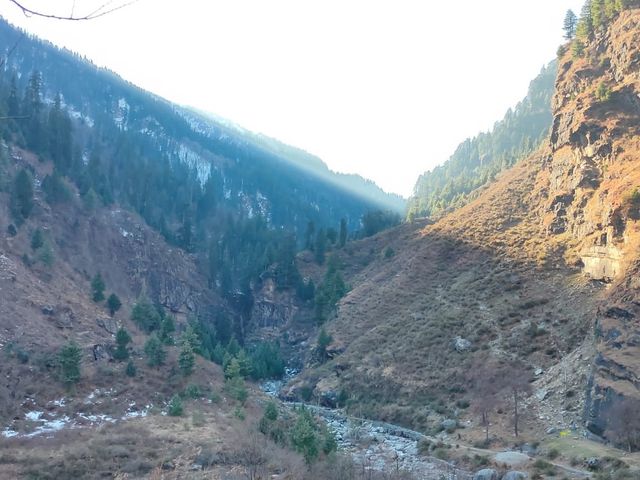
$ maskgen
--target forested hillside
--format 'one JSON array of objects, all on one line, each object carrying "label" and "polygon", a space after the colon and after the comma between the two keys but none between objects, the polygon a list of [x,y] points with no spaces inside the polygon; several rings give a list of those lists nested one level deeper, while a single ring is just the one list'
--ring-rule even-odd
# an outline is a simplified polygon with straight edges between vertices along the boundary
[{"label": "forested hillside", "polygon": [[[76,185],[85,204],[120,205],[139,214],[171,244],[198,255],[202,271],[208,276],[209,283],[227,297],[249,291],[249,284],[275,264],[279,287],[297,286],[301,281],[295,266],[294,255],[303,245],[303,236],[312,224],[314,228],[315,241],[330,248],[337,240],[336,232],[342,226],[347,235],[356,235],[365,214],[379,210],[401,211],[404,200],[386,193],[361,177],[335,175],[317,158],[277,142],[210,119],[137,88],[110,72],[99,68],[71,53],[30,37],[2,22],[0,26],[0,41],[5,47],[0,75],[0,116],[7,117],[0,125],[1,134],[5,141],[35,152],[43,161],[52,159],[55,169],[42,183],[50,203],[65,202],[69,194],[68,182]],[[14,179],[2,178],[0,183],[6,191]]]},{"label": "forested hillside", "polygon": [[434,216],[452,207],[459,207],[466,203],[471,192],[495,179],[497,174],[533,152],[547,136],[551,123],[551,99],[553,94],[557,65],[555,61],[543,68],[538,77],[531,82],[527,96],[513,110],[509,109],[502,120],[496,123],[491,131],[463,141],[452,156],[443,164],[421,175],[416,182],[413,195],[409,202],[408,213],[410,218],[418,216]]}]

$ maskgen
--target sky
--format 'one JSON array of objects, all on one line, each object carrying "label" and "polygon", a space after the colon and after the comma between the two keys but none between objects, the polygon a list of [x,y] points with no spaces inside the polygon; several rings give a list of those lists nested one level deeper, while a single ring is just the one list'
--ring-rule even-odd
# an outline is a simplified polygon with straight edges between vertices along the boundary
[{"label": "sky", "polygon": [[[0,15],[33,34],[74,51],[118,73],[127,80],[172,101],[214,113],[247,128],[301,148],[322,158],[333,171],[359,174],[376,182],[387,191],[409,196],[419,175],[446,161],[461,141],[488,129],[526,95],[528,84],[553,57],[562,41],[562,24],[567,8],[578,12],[584,0],[219,0],[140,0],[115,12],[90,21],[70,22],[27,17],[8,0],[0,0]],[[62,15],[89,13],[109,0],[22,0],[24,6]],[[110,0],[107,8],[120,5],[127,0]]]}]

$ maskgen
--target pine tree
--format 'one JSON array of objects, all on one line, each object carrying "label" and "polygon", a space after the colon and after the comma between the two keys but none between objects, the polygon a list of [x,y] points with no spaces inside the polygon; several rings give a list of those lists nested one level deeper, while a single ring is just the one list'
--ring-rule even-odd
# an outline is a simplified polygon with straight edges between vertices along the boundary
[{"label": "pine tree", "polygon": [[10,201],[12,214],[17,224],[20,225],[28,218],[34,206],[33,195],[33,181],[31,175],[24,169],[19,171],[14,180]]},{"label": "pine tree", "polygon": [[323,264],[325,260],[326,248],[326,237],[324,229],[320,229],[317,233],[315,242],[314,255],[316,261],[319,265]]},{"label": "pine tree", "polygon": [[100,273],[97,273],[93,278],[91,282],[92,296],[93,301],[97,303],[102,301],[105,299],[104,295],[105,285],[104,281]]},{"label": "pine tree", "polygon": [[593,28],[595,29],[606,25],[607,17],[606,19],[604,4],[604,0],[590,0],[590,8]]},{"label": "pine tree", "polygon": [[117,332],[115,337],[116,343],[116,349],[113,355],[115,359],[120,360],[126,360],[129,356],[129,352],[126,346],[132,341],[131,337],[125,329],[121,327]]},{"label": "pine tree", "polygon": [[565,33],[564,38],[570,40],[574,38],[576,32],[577,22],[577,17],[575,13],[570,9],[569,9],[566,14],[564,21],[564,29]]},{"label": "pine tree", "polygon": [[339,243],[339,245],[341,248],[345,246],[347,238],[347,224],[346,219],[342,218],[340,222]]},{"label": "pine tree", "polygon": [[122,305],[120,300],[118,296],[114,293],[113,293],[108,297],[107,302],[107,306],[109,310],[111,316],[115,316],[113,315],[120,309]]},{"label": "pine tree", "polygon": [[144,349],[145,354],[147,357],[147,364],[150,366],[159,366],[163,364],[166,358],[166,352],[161,341],[160,341],[156,335],[152,335],[145,344]]},{"label": "pine tree", "polygon": [[167,345],[173,345],[174,343],[173,334],[176,330],[174,317],[171,315],[164,315],[162,320],[160,324],[160,328],[159,337],[162,342]]},{"label": "pine tree", "polygon": [[187,377],[192,374],[195,364],[195,355],[191,346],[189,342],[185,341],[182,344],[179,356],[178,362],[179,368],[183,376]]},{"label": "pine tree", "polygon": [[129,360],[126,367],[125,372],[125,374],[129,377],[135,377],[137,373],[137,369],[135,365],[132,360]]},{"label": "pine tree", "polygon": [[79,381],[81,376],[80,367],[81,369],[82,352],[80,348],[76,343],[72,341],[65,345],[60,351],[58,357],[58,362],[60,370],[60,377],[63,383],[69,387]]},{"label": "pine tree", "polygon": [[10,85],[9,95],[7,99],[7,111],[9,116],[14,117],[20,115],[20,102],[17,85],[16,75],[14,73],[11,78]]},{"label": "pine tree", "polygon": [[588,41],[593,33],[593,21],[591,13],[591,9],[590,0],[587,0],[585,4],[583,5],[578,23],[576,29],[576,34],[577,38],[584,42]]},{"label": "pine tree", "polygon": [[41,229],[37,228],[34,232],[31,239],[31,249],[35,251],[36,250],[41,247],[44,243],[44,236]]}]

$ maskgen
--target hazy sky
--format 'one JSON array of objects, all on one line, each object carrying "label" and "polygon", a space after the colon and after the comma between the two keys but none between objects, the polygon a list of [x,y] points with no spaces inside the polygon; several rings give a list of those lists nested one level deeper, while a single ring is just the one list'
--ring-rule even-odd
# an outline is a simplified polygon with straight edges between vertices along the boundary
[{"label": "hazy sky", "polygon": [[[377,182],[386,190],[409,196],[419,174],[446,160],[460,141],[487,129],[526,94],[529,82],[552,57],[562,41],[562,21],[568,7],[578,11],[584,0],[314,0],[143,0],[104,17],[87,22],[68,22],[27,18],[7,0],[0,0],[0,15],[32,33],[87,56],[97,64],[109,67],[131,82],[178,103],[194,106],[227,118],[247,128],[274,137],[320,156],[335,171],[358,173]],[[74,0],[23,0],[25,6],[69,14]],[[86,13],[107,0],[75,0],[75,12]]]}]

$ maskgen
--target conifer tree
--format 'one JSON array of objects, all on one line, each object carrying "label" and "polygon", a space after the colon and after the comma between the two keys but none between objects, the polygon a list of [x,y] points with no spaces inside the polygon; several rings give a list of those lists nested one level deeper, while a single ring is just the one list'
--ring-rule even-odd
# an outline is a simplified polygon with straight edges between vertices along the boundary
[{"label": "conifer tree", "polygon": [[125,329],[121,327],[117,332],[115,337],[116,343],[116,349],[113,355],[115,359],[120,360],[125,360],[129,358],[129,354],[127,346],[131,341],[131,337]]},{"label": "conifer tree", "polygon": [[182,375],[186,377],[192,374],[195,364],[195,355],[191,346],[189,342],[183,340],[180,352],[178,361],[180,372],[181,370]]},{"label": "conifer tree", "polygon": [[34,206],[33,197],[33,181],[31,176],[25,169],[21,169],[15,177],[10,200],[12,214],[17,224],[20,225],[28,218]]},{"label": "conifer tree", "polygon": [[122,305],[120,300],[118,296],[114,293],[113,293],[108,297],[107,302],[107,306],[109,310],[111,316],[115,316],[113,315],[120,309]]},{"label": "conifer tree", "polygon": [[105,299],[104,295],[105,285],[104,281],[100,273],[97,273],[93,278],[91,282],[92,296],[93,301],[97,303],[102,301]]},{"label": "conifer tree", "polygon": [[152,335],[145,344],[144,349],[145,354],[147,357],[147,364],[150,366],[159,366],[163,364],[166,358],[166,352],[161,341],[160,341],[156,335]]},{"label": "conifer tree", "polygon": [[76,383],[80,380],[81,374],[80,369],[81,365],[82,353],[80,347],[75,342],[71,341],[62,347],[58,356],[58,361],[60,369],[60,377],[63,383],[69,387]]},{"label": "conifer tree", "polygon": [[578,23],[576,29],[576,35],[578,39],[584,42],[588,41],[591,36],[593,32],[593,21],[591,13],[591,9],[590,0],[587,0],[585,4],[583,5]]},{"label": "conifer tree", "polygon": [[346,219],[342,218],[340,222],[339,243],[339,245],[341,248],[345,246],[347,238],[347,224]]},{"label": "conifer tree", "polygon": [[564,29],[565,33],[564,38],[570,40],[574,38],[576,32],[577,22],[577,17],[575,13],[570,9],[569,9],[566,14],[564,21]]}]

